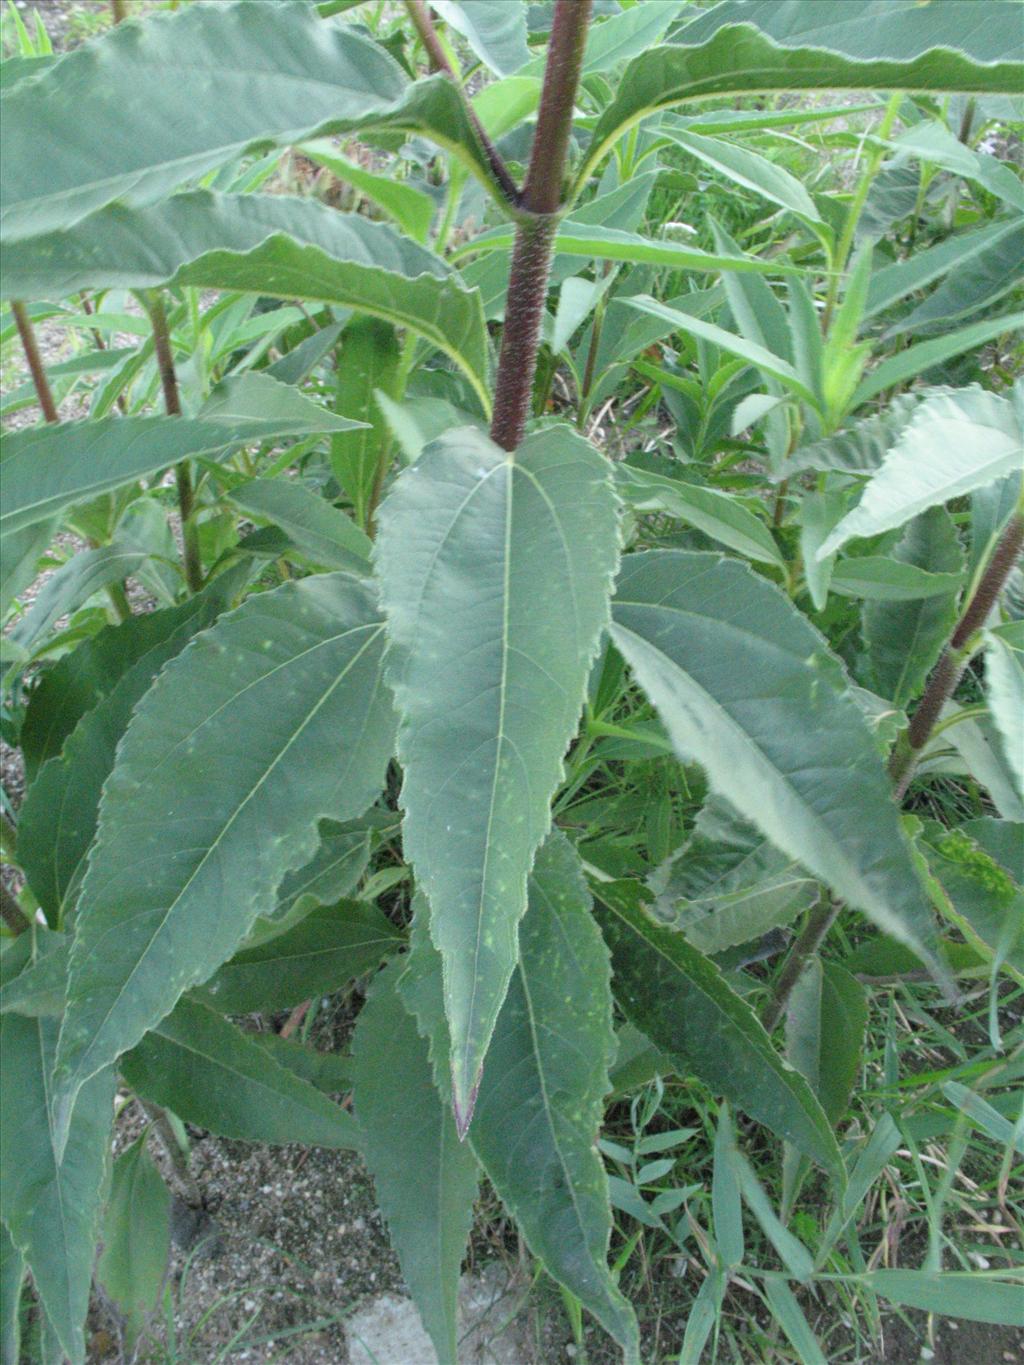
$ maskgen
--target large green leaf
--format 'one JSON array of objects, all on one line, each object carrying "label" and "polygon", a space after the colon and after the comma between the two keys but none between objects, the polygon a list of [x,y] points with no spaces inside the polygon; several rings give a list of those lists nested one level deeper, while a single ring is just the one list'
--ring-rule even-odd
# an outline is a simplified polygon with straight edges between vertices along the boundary
[{"label": "large green leaf", "polygon": [[593,168],[619,136],[653,110],[704,97],[790,89],[896,89],[1019,93],[1022,76],[1018,13],[1014,0],[974,0],[968,24],[959,0],[932,0],[928,6],[905,0],[880,6],[871,0],[724,0],[686,25],[674,43],[658,45],[638,56],[627,68],[615,96],[598,121],[577,185],[583,187]]},{"label": "large green leaf", "polygon": [[832,1171],[842,1164],[831,1127],[803,1077],[782,1060],[749,1005],[729,988],[717,968],[678,932],[656,924],[645,911],[636,882],[594,883],[595,913],[611,952],[615,997],[628,1019],[667,1055],[681,1074],[695,1073],[704,1083]]},{"label": "large green leaf", "polygon": [[240,445],[312,432],[348,430],[358,425],[311,402],[294,389],[264,375],[248,374],[225,380],[215,388],[203,409],[194,417],[123,417],[31,427],[7,434],[3,439],[0,469],[0,533],[7,533],[48,519],[65,508],[157,472],[195,455],[223,458]]},{"label": "large green leaf", "polygon": [[171,1194],[147,1151],[147,1130],[114,1161],[110,1198],[104,1216],[102,1235],[103,1250],[97,1266],[97,1277],[104,1290],[123,1315],[128,1343],[136,1341],[149,1316],[156,1308],[165,1277],[170,1249]]},{"label": "large green leaf", "polygon": [[937,394],[921,403],[890,449],[882,465],[867,486],[859,504],[838,523],[817,553],[822,559],[853,538],[872,536],[901,525],[922,512],[1017,472],[1024,456],[1024,434],[1011,402],[974,386],[966,389]]},{"label": "large green leaf", "polygon": [[243,949],[221,967],[202,989],[202,996],[224,1013],[235,1014],[278,1009],[337,989],[377,966],[383,957],[401,946],[403,936],[372,903],[342,900],[339,904],[317,908],[289,930],[256,947]]},{"label": "large green leaf", "polygon": [[60,298],[85,288],[149,288],[165,283],[211,289],[227,289],[348,306],[415,330],[459,363],[487,403],[488,345],[479,298],[441,258],[388,226],[355,214],[343,214],[315,200],[284,195],[222,194],[203,190],[180,194],[153,207],[129,208],[120,203],[101,209],[72,227],[5,246],[4,296]]},{"label": "large green leaf", "polygon": [[613,605],[612,637],[657,708],[680,755],[703,763],[711,786],[786,853],[885,929],[931,960],[932,919],[869,727],[848,692],[843,672],[821,637],[778,590],[737,562],[702,553],[667,551],[631,555],[624,563]]},{"label": "large green leaf", "polygon": [[432,6],[444,21],[465,37],[475,55],[499,76],[511,75],[531,60],[527,42],[526,9],[521,0],[437,0]]},{"label": "large green leaf", "polygon": [[[520,959],[499,1016],[480,1086],[469,1140],[487,1175],[547,1271],[582,1303],[623,1347],[628,1361],[639,1358],[636,1319],[608,1272],[607,1257],[611,1224],[607,1178],[596,1146],[615,1048],[608,954],[591,914],[591,900],[577,855],[563,835],[555,833],[541,847],[529,879],[529,907],[520,925]],[[400,989],[432,1043],[434,1064],[440,1079],[446,1075],[447,1048],[440,963],[422,920],[415,921],[409,972]]]},{"label": "large green leaf", "polygon": [[[920,693],[956,621],[959,593],[955,588],[942,595],[905,602],[870,602],[864,607],[862,623],[872,681],[878,693],[903,707]],[[955,525],[944,508],[932,508],[909,523],[892,553],[894,561],[910,564],[934,573],[958,574],[963,572],[964,559]]]},{"label": "large green leaf", "polygon": [[94,1255],[109,1165],[115,1079],[112,1067],[97,1072],[78,1094],[62,1154],[55,1130],[51,1076],[58,1027],[57,1020],[5,1014],[0,1021],[0,1141],[4,1154],[0,1194],[0,1213],[16,1248],[31,1267],[35,1287],[64,1352],[75,1365],[83,1365],[86,1356],[83,1327],[88,1307]]},{"label": "large green leaf", "polygon": [[180,1118],[225,1137],[272,1144],[302,1143],[350,1150],[358,1145],[358,1134],[352,1116],[305,1079],[289,1070],[248,1035],[205,1004],[186,997],[120,1061],[127,1082],[141,1094],[176,1113]]},{"label": "large green leaf", "polygon": [[[427,134],[456,151],[478,175],[489,181],[488,166],[457,91],[443,74],[410,86],[400,66],[382,47],[345,24],[321,23],[313,7],[299,0],[257,6],[241,2],[190,6],[139,25],[119,26],[103,38],[72,51],[35,81],[21,83],[5,97],[3,126],[5,172],[0,222],[8,240],[70,226],[90,210],[118,201],[133,207],[150,202],[248,151],[361,128],[389,126]],[[141,90],[146,96],[144,115],[126,122],[122,111],[134,105]],[[190,101],[187,118],[182,118],[182,93],[200,89],[203,97]],[[41,144],[51,149],[46,158],[38,156]]]},{"label": "large green leaf", "polygon": [[[210,626],[229,601],[231,574],[215,582],[186,604],[155,615],[161,630],[129,630],[122,627],[110,631],[110,646],[126,645],[127,668],[106,694],[84,714],[69,737],[60,756],[46,763],[30,786],[19,815],[18,856],[33,891],[52,926],[61,923],[77,898],[88,850],[95,835],[101,792],[114,764],[115,752],[135,708],[169,659],[175,657],[194,635]],[[143,637],[153,646],[133,662],[130,652]]]},{"label": "large green leaf", "polygon": [[399,752],[404,768],[404,846],[431,905],[431,934],[445,961],[445,1000],[452,1038],[452,1064],[457,1120],[463,1129],[469,1123],[483,1059],[517,958],[516,927],[526,907],[526,882],[533,855],[550,827],[550,802],[581,707],[586,677],[607,619],[609,583],[618,559],[617,507],[608,465],[590,444],[562,425],[527,437],[513,457],[475,430],[463,428],[432,444],[398,480],[381,509],[377,559],[391,643],[390,676],[401,716]]},{"label": "large green leaf", "polygon": [[355,1110],[365,1153],[406,1281],[441,1360],[456,1361],[458,1274],[472,1222],[472,1207],[478,1184],[477,1163],[468,1144],[459,1142],[450,1108],[442,1099],[434,1083],[427,1042],[419,1036],[415,1019],[407,1010],[395,986],[404,964],[393,963],[379,975],[358,1018],[353,1041]]},{"label": "large green leaf", "polygon": [[81,894],[58,1071],[62,1115],[82,1082],[127,1050],[172,1009],[183,990],[206,979],[231,955],[254,920],[274,907],[276,887],[286,873],[306,861],[315,849],[318,818],[350,819],[366,809],[379,790],[392,749],[394,716],[382,680],[383,623],[368,589],[356,579],[338,574],[309,578],[251,598],[191,643],[165,670],[136,711],[104,793],[97,839]]},{"label": "large green leaf", "polygon": [[705,954],[717,954],[732,946],[750,942],[772,929],[790,923],[816,899],[819,886],[798,864],[774,847],[752,824],[739,818],[724,801],[713,799],[701,810],[688,843],[649,878],[659,916],[680,930],[691,943]]}]

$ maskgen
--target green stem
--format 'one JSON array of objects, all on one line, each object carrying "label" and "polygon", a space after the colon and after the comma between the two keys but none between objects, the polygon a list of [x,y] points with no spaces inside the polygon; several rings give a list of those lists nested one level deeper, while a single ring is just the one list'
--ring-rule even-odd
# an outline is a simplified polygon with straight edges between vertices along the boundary
[{"label": "green stem", "polygon": [[[155,291],[149,291],[142,296],[152,323],[154,347],[166,411],[169,416],[180,416],[182,411],[168,323],[162,300]],[[194,498],[190,468],[187,461],[182,461],[175,468],[175,478],[183,541],[183,564],[186,582],[191,593],[196,593],[202,588],[203,580],[197,528],[193,520]]]},{"label": "green stem", "polygon": [[502,448],[512,453],[521,442],[530,410],[539,344],[540,329],[561,202],[573,110],[593,0],[557,0],[548,50],[542,94],[513,253],[490,436]]},{"label": "green stem", "polygon": [[[868,154],[866,165],[849,207],[839,242],[832,260],[832,267],[822,325],[823,332],[827,335],[835,307],[838,301],[840,284],[845,273],[853,243],[854,235],[876,175],[887,150],[884,145],[875,145]],[[903,93],[896,93],[890,97],[877,136],[883,142],[888,139],[903,99]]]}]

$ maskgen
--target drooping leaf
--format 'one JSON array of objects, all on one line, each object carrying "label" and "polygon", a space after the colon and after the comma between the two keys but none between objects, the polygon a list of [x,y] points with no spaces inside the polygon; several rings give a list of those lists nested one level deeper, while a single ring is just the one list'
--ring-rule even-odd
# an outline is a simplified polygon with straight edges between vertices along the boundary
[{"label": "drooping leaf", "polygon": [[844,596],[862,598],[870,601],[905,602],[954,597],[963,585],[963,573],[930,570],[903,559],[881,555],[851,557],[834,566],[830,581],[831,591]]},{"label": "drooping leaf", "polygon": [[816,900],[819,886],[797,863],[773,846],[752,824],[739,818],[726,803],[712,798],[701,811],[689,841],[648,879],[655,896],[657,914],[684,934],[688,941],[705,954],[716,954],[738,944],[748,943],[773,929],[789,923]]},{"label": "drooping leaf", "polygon": [[676,931],[658,925],[645,911],[636,882],[595,883],[595,913],[612,955],[614,996],[627,1016],[668,1057],[681,1075],[694,1073],[713,1090],[788,1140],[830,1171],[841,1164],[833,1132],[805,1080],[780,1057],[748,1004],[730,989],[715,966]]},{"label": "drooping leaf", "polygon": [[986,690],[993,719],[1002,739],[1007,765],[1016,783],[1019,795],[1024,802],[1024,622],[1016,621],[990,629],[986,636],[985,660]]},{"label": "drooping leaf", "polygon": [[228,495],[230,501],[258,522],[265,521],[284,531],[299,551],[319,566],[331,569],[343,569],[357,573],[368,573],[371,541],[346,514],[296,480],[279,477],[274,479],[255,478],[232,488]]},{"label": "drooping leaf", "polygon": [[864,989],[851,973],[838,965],[813,956],[808,962],[790,997],[786,1020],[787,1054],[792,1063],[808,1081],[818,1098],[830,1122],[836,1126],[844,1116],[859,1068],[867,1020],[867,1004]]},{"label": "drooping leaf", "polygon": [[[608,955],[590,911],[591,903],[577,855],[563,835],[555,832],[539,849],[529,883],[529,905],[520,927],[520,959],[500,1013],[480,1084],[469,1140],[488,1177],[550,1275],[572,1293],[621,1345],[629,1362],[639,1359],[635,1316],[608,1272],[607,1259],[611,1223],[607,1179],[596,1145],[614,1049]],[[415,923],[409,973],[400,989],[432,1041],[434,1066],[443,1082],[447,1049],[440,962],[421,921]]]},{"label": "drooping leaf", "polygon": [[998,246],[1008,236],[1012,238],[1020,229],[1016,218],[1000,221],[953,235],[933,246],[916,251],[904,259],[874,271],[869,284],[865,318],[871,318],[891,307],[913,293],[924,288],[954,271],[971,268],[975,260]]},{"label": "drooping leaf", "polygon": [[377,966],[384,956],[400,947],[404,938],[376,906],[367,902],[345,901],[315,909],[293,928],[256,947],[243,949],[220,968],[201,990],[202,997],[223,1013],[237,1014],[278,1009],[335,990]]},{"label": "drooping leaf", "polygon": [[1005,34],[1015,31],[1016,12],[1011,0],[975,0],[970,25],[963,24],[963,8],[954,0],[932,0],[928,7],[902,3],[880,9],[872,0],[844,0],[840,10],[831,0],[724,0],[686,25],[673,43],[657,45],[634,59],[625,72],[614,99],[599,118],[577,185],[585,185],[593,168],[619,136],[648,113],[690,99],[752,91],[807,89],[911,89],[1017,93],[1021,84],[1021,41],[1007,45]]},{"label": "drooping leaf", "polygon": [[30,585],[37,575],[40,560],[52,543],[57,520],[51,518],[0,536],[0,616],[6,616],[9,607]]},{"label": "drooping leaf", "polygon": [[434,201],[424,191],[405,181],[397,179],[394,175],[374,172],[344,156],[339,152],[333,140],[326,139],[302,144],[300,150],[302,154],[328,170],[338,179],[349,184],[386,211],[406,234],[421,243],[426,241],[435,210]]},{"label": "drooping leaf", "polygon": [[[909,394],[898,397],[887,409],[863,419],[829,437],[800,446],[775,473],[777,477],[789,477],[808,469],[824,472],[836,470],[848,473],[863,474],[873,473],[881,466],[889,450],[906,427],[926,394]],[[932,389],[929,394],[953,391]]]},{"label": "drooping leaf", "polygon": [[891,336],[913,331],[931,330],[990,306],[1016,286],[1019,263],[1024,255],[1024,222],[1018,220],[1012,230],[1004,232],[968,262],[957,262],[955,270],[951,270],[942,284],[904,319],[889,330],[887,335]]},{"label": "drooping leaf", "polygon": [[[241,575],[231,570],[183,605],[149,617],[150,627],[140,625],[148,618],[136,617],[122,627],[112,628],[103,645],[92,652],[90,660],[110,687],[80,719],[59,754],[47,762],[32,781],[19,815],[19,860],[34,893],[52,926],[60,925],[77,900],[87,854],[95,834],[102,789],[114,765],[115,751],[133,712],[166,662],[176,656],[194,635],[210,626],[228,603],[234,587],[240,586]],[[115,679],[116,663],[105,664],[120,647],[125,649],[125,672]],[[132,657],[144,642],[152,645],[136,659]],[[57,712],[61,722],[70,718],[66,710]],[[59,670],[58,685],[68,671]],[[88,699],[83,690],[78,702]]]},{"label": "drooping leaf", "polygon": [[144,1133],[114,1161],[109,1202],[104,1213],[102,1234],[103,1250],[97,1266],[97,1278],[107,1294],[124,1316],[127,1341],[134,1344],[157,1304],[164,1281],[170,1249],[170,1192],[147,1151],[148,1132]]},{"label": "drooping leaf", "polygon": [[1011,402],[974,386],[967,389],[933,395],[920,405],[887,454],[884,463],[867,486],[860,502],[835,528],[819,551],[819,558],[833,552],[850,539],[874,535],[905,523],[918,514],[1016,472],[1024,455],[1024,434]]},{"label": "drooping leaf", "polygon": [[[25,662],[43,645],[60,619],[74,612],[96,594],[113,584],[121,582],[140,567],[146,557],[143,551],[116,543],[76,553],[47,578],[26,614],[13,626],[5,640],[15,658]],[[3,479],[3,466],[0,466],[0,483]]]},{"label": "drooping leaf", "polygon": [[358,1133],[352,1116],[300,1076],[288,1070],[244,1032],[205,1004],[186,997],[121,1060],[121,1068],[129,1084],[140,1094],[177,1114],[180,1118],[224,1137],[271,1144],[303,1143],[331,1148],[352,1149],[358,1146]]},{"label": "drooping leaf", "polygon": [[203,190],[180,194],[154,207],[128,208],[120,204],[99,210],[73,227],[5,246],[4,287],[8,297],[63,297],[84,288],[147,288],[165,284],[232,290],[348,306],[417,332],[457,361],[487,402],[488,345],[479,298],[440,257],[386,225],[334,210],[314,199],[280,195],[224,194]]},{"label": "drooping leaf", "polygon": [[[905,602],[869,602],[863,610],[863,630],[873,682],[879,693],[902,707],[919,695],[957,619],[958,592],[954,589],[942,595]],[[932,508],[910,522],[892,553],[893,561],[912,564],[931,573],[960,574],[963,570],[963,555],[954,524],[944,508]]]},{"label": "drooping leaf", "polygon": [[94,1254],[109,1167],[115,1076],[110,1066],[96,1073],[79,1092],[61,1157],[55,1129],[51,1076],[58,1026],[56,1019],[28,1019],[12,1013],[0,1017],[0,1145],[5,1153],[0,1184],[0,1214],[20,1255],[30,1264],[36,1290],[64,1351],[74,1365],[85,1365],[84,1325],[88,1306]]},{"label": "drooping leaf", "polygon": [[407,1010],[395,986],[404,964],[395,962],[380,973],[359,1016],[354,1037],[354,1103],[366,1159],[409,1288],[440,1359],[456,1360],[456,1313],[459,1272],[472,1220],[472,1208],[478,1185],[477,1162],[468,1144],[459,1142],[452,1113],[435,1086],[426,1041],[419,1036],[415,1019]]},{"label": "drooping leaf", "polygon": [[[323,24],[311,5],[292,0],[254,8],[246,1],[195,6],[126,27],[120,24],[101,39],[75,50],[32,82],[20,82],[5,98],[4,139],[5,182],[0,223],[8,240],[70,226],[92,210],[119,201],[132,207],[151,203],[178,186],[252,150],[370,127],[393,127],[436,137],[490,184],[490,171],[457,92],[443,75],[410,85],[401,68],[382,47],[345,24]],[[120,114],[144,88],[148,110],[145,122],[126,125]],[[195,89],[196,71],[204,72],[203,99],[192,102],[187,121],[181,118],[182,90]],[[37,150],[43,141],[54,151],[42,165]]]},{"label": "drooping leaf", "polygon": [[517,957],[515,929],[526,907],[526,878],[535,852],[550,826],[549,804],[580,709],[587,674],[607,618],[607,591],[618,557],[617,509],[608,466],[588,442],[561,426],[528,437],[512,457],[476,430],[462,429],[432,444],[398,480],[382,508],[376,556],[391,644],[390,677],[402,719],[398,749],[404,768],[404,847],[431,905],[431,933],[445,960],[445,1003],[453,1041],[452,1064],[458,1122],[468,1125],[483,1059]]},{"label": "drooping leaf", "polygon": [[264,375],[247,374],[222,381],[196,417],[121,417],[27,428],[5,435],[0,456],[0,533],[4,534],[48,519],[63,509],[196,456],[222,458],[241,445],[317,431],[346,430],[358,425],[311,402],[295,390]]},{"label": "drooping leaf", "polygon": [[80,903],[59,1061],[59,1084],[65,1109],[81,1082],[131,1047],[170,1010],[185,989],[207,978],[230,956],[255,918],[273,908],[276,884],[315,851],[317,819],[352,819],[368,806],[380,788],[393,741],[393,715],[381,674],[383,627],[368,589],[358,580],[337,574],[304,579],[252,598],[197,639],[167,667],[136,712],[103,795],[99,829]]},{"label": "drooping leaf", "polygon": [[692,156],[741,186],[800,216],[820,222],[820,215],[812,199],[802,184],[786,170],[747,148],[737,144],[699,134],[670,118],[661,121],[659,131]]},{"label": "drooping leaf", "polygon": [[521,0],[440,0],[432,6],[443,20],[463,36],[476,56],[498,76],[512,75],[527,63],[531,55],[527,46],[526,9]]},{"label": "drooping leaf", "polygon": [[31,695],[19,737],[29,783],[47,760],[57,755],[81,718],[110,692],[129,667],[194,617],[202,617],[201,629],[231,602],[235,593],[244,586],[245,570],[222,573],[199,594],[177,607],[132,616],[130,620],[104,628],[45,670]]},{"label": "drooping leaf", "polygon": [[701,553],[665,551],[636,554],[625,560],[613,605],[612,637],[657,708],[681,757],[702,762],[711,786],[785,852],[885,929],[928,959],[935,928],[909,849],[902,837],[887,778],[867,724],[845,689],[841,668],[815,630],[775,588],[737,562]]},{"label": "drooping leaf", "polygon": [[975,322],[930,340],[921,341],[898,352],[871,370],[862,381],[849,402],[853,410],[888,389],[898,386],[928,370],[1004,335],[1014,335],[1024,327],[1024,313],[1018,312]]}]

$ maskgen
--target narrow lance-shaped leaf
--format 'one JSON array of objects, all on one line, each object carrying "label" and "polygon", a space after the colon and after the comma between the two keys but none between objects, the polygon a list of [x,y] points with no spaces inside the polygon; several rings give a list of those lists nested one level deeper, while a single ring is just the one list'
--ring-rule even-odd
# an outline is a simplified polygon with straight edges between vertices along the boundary
[{"label": "narrow lance-shaped leaf", "polygon": [[356,309],[420,333],[461,365],[487,405],[488,344],[479,298],[442,259],[385,223],[374,223],[359,214],[343,214],[315,200],[283,195],[227,194],[201,190],[179,194],[153,207],[129,208],[120,203],[98,210],[77,224],[5,246],[4,297],[61,298],[85,288],[151,288],[162,284],[243,291],[284,298],[323,302]]},{"label": "narrow lance-shaped leaf", "polygon": [[102,801],[99,830],[81,897],[57,1074],[62,1124],[80,1084],[133,1045],[170,1010],[185,989],[206,979],[232,953],[253,921],[273,908],[277,883],[313,853],[318,818],[350,819],[368,807],[379,789],[392,748],[393,715],[380,670],[384,628],[368,589],[355,579],[339,574],[309,578],[254,597],[197,639],[167,667],[134,715]]},{"label": "narrow lance-shaped leaf", "polygon": [[987,691],[990,709],[1001,738],[1007,763],[1022,800],[1024,800],[1024,621],[1015,621],[988,631],[985,651]]},{"label": "narrow lance-shaped leaf", "polygon": [[702,553],[667,551],[636,554],[625,560],[613,606],[612,637],[657,709],[680,755],[703,764],[710,784],[780,848],[931,963],[932,919],[910,852],[903,839],[886,775],[868,726],[845,689],[841,665],[828,652],[822,638],[778,590],[737,562]]},{"label": "narrow lance-shaped leaf", "polygon": [[257,521],[270,523],[288,535],[297,550],[319,566],[359,573],[368,573],[371,542],[344,512],[296,480],[285,477],[272,478],[256,478],[234,486],[227,495],[230,501]]},{"label": "narrow lance-shaped leaf", "polygon": [[97,1279],[125,1317],[126,1334],[129,1342],[135,1342],[144,1326],[148,1315],[155,1310],[164,1281],[170,1249],[170,1192],[147,1150],[148,1130],[114,1161],[110,1198],[104,1217],[102,1241],[104,1248],[97,1267]]},{"label": "narrow lance-shaped leaf", "polygon": [[[72,224],[91,210],[118,201],[133,206],[150,203],[182,184],[249,151],[367,127],[387,126],[425,133],[451,148],[489,184],[490,170],[457,91],[443,74],[410,85],[401,67],[382,47],[347,24],[322,23],[311,5],[294,0],[256,6],[244,1],[185,7],[177,13],[151,17],[142,25],[119,25],[106,36],[71,52],[35,81],[21,83],[4,98],[5,172],[0,224],[8,241]],[[190,103],[188,119],[181,119],[183,92],[194,88],[201,72],[203,98]],[[146,92],[145,114],[126,125],[122,110],[133,107],[141,90]],[[45,143],[51,154],[41,160],[37,149]]]},{"label": "narrow lance-shaped leaf", "polygon": [[963,23],[964,7],[955,0],[932,0],[927,6],[902,4],[880,7],[871,0],[845,0],[839,9],[832,0],[726,0],[695,16],[672,43],[659,45],[639,55],[626,69],[615,96],[599,118],[586,159],[577,177],[577,187],[585,185],[593,168],[619,136],[648,113],[691,99],[774,90],[821,89],[895,89],[1018,93],[1024,60],[1014,0],[973,0],[970,25]]},{"label": "narrow lance-shaped leaf", "polygon": [[819,558],[826,557],[854,537],[867,537],[899,526],[920,513],[1016,472],[1024,458],[1024,432],[1011,402],[974,386],[964,390],[939,393],[920,404],[868,485],[859,504],[841,520],[818,551]]},{"label": "narrow lance-shaped leaf", "polygon": [[419,1036],[415,1019],[407,1010],[395,987],[405,964],[394,962],[379,975],[358,1018],[353,1041],[354,1104],[366,1158],[407,1284],[440,1359],[455,1362],[457,1351],[457,1294],[460,1267],[471,1225],[478,1180],[477,1162],[468,1144],[459,1142],[451,1110],[436,1089],[426,1041]]},{"label": "narrow lance-shaped leaf", "polygon": [[360,424],[326,411],[290,387],[263,375],[248,374],[222,381],[196,417],[122,417],[33,427],[6,434],[0,448],[0,533],[4,534],[46,520],[63,509],[196,456],[222,458],[241,445],[316,431],[346,431]]},{"label": "narrow lance-shaped leaf", "polygon": [[842,1164],[830,1125],[804,1078],[781,1059],[749,1005],[729,988],[718,969],[678,932],[659,925],[646,913],[636,882],[595,883],[595,913],[612,955],[614,996],[629,1019],[663,1051],[681,1074],[694,1073],[715,1092],[790,1141],[828,1170],[839,1170]]},{"label": "narrow lance-shaped leaf", "polygon": [[457,1120],[464,1131],[469,1122],[484,1056],[517,958],[517,925],[526,907],[526,879],[536,850],[550,827],[550,802],[581,707],[586,678],[607,618],[609,581],[618,559],[617,505],[607,464],[587,442],[562,426],[528,436],[513,457],[475,430],[462,429],[436,442],[400,477],[381,510],[377,562],[391,641],[390,676],[401,716],[399,752],[404,768],[404,845],[431,906],[431,934],[443,956]]},{"label": "narrow lance-shaped leaf", "polygon": [[[469,1140],[488,1177],[550,1275],[571,1292],[623,1348],[627,1361],[637,1362],[639,1344],[635,1316],[608,1272],[607,1259],[611,1221],[607,1178],[596,1146],[615,1048],[608,955],[591,913],[591,903],[578,856],[563,834],[556,832],[540,847],[529,882],[529,905],[520,927],[520,959],[501,1010],[485,1064]],[[409,971],[399,988],[431,1041],[433,1061],[440,1079],[446,1075],[447,1044],[439,960],[422,918],[415,921]]]},{"label": "narrow lance-shaped leaf", "polygon": [[227,1138],[275,1144],[304,1143],[335,1149],[354,1149],[358,1144],[358,1132],[350,1114],[305,1079],[289,1070],[278,1058],[212,1008],[187,996],[121,1060],[124,1077],[139,1093],[176,1113],[179,1117]]}]

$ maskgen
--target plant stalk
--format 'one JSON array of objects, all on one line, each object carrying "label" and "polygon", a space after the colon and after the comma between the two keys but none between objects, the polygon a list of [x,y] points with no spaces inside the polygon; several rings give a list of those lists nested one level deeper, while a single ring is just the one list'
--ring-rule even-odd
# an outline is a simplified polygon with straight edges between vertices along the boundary
[{"label": "plant stalk", "polygon": [[776,984],[772,997],[765,1006],[761,1016],[761,1021],[768,1034],[773,1032],[783,1017],[791,994],[808,961],[821,945],[838,913],[840,906],[825,893],[820,901],[810,911],[803,930],[793,944]]},{"label": "plant stalk", "polygon": [[168,1161],[170,1177],[168,1182],[174,1194],[193,1210],[205,1207],[202,1192],[190,1169],[189,1164],[163,1108],[136,1095],[136,1099],[150,1125],[150,1132]]},{"label": "plant stalk", "polygon": [[[155,352],[166,411],[169,416],[181,416],[182,411],[168,323],[162,300],[156,292],[147,292],[143,297],[152,325]],[[174,468],[183,542],[183,564],[186,582],[190,592],[195,593],[202,588],[203,580],[197,528],[193,522],[194,496],[190,470],[187,461],[182,461]]]},{"label": "plant stalk", "polygon": [[510,205],[518,205],[520,192],[504,161],[480,121],[467,95],[461,82],[439,40],[425,0],[405,0],[405,6],[429,59],[432,69],[442,72],[449,76],[462,99],[467,114],[481,145],[493,175]]},{"label": "plant stalk", "polygon": [[23,303],[15,300],[12,304],[12,310],[22,346],[42,413],[47,422],[58,423],[60,419],[38,348],[33,328]]},{"label": "plant stalk", "polygon": [[976,589],[954,630],[932,674],[910,723],[903,743],[897,745],[892,754],[889,770],[894,782],[896,800],[902,799],[911,781],[921,752],[930,738],[945,705],[951,697],[973,652],[973,638],[988,618],[1024,547],[1024,515],[1017,512],[1008,524]]},{"label": "plant stalk", "polygon": [[510,453],[520,444],[530,410],[542,318],[554,240],[561,205],[571,123],[593,0],[557,0],[533,145],[520,207],[522,215],[515,238],[497,378],[491,438]]},{"label": "plant stalk", "polygon": [[127,0],[111,0],[111,7],[113,22],[115,26],[127,18]]}]

